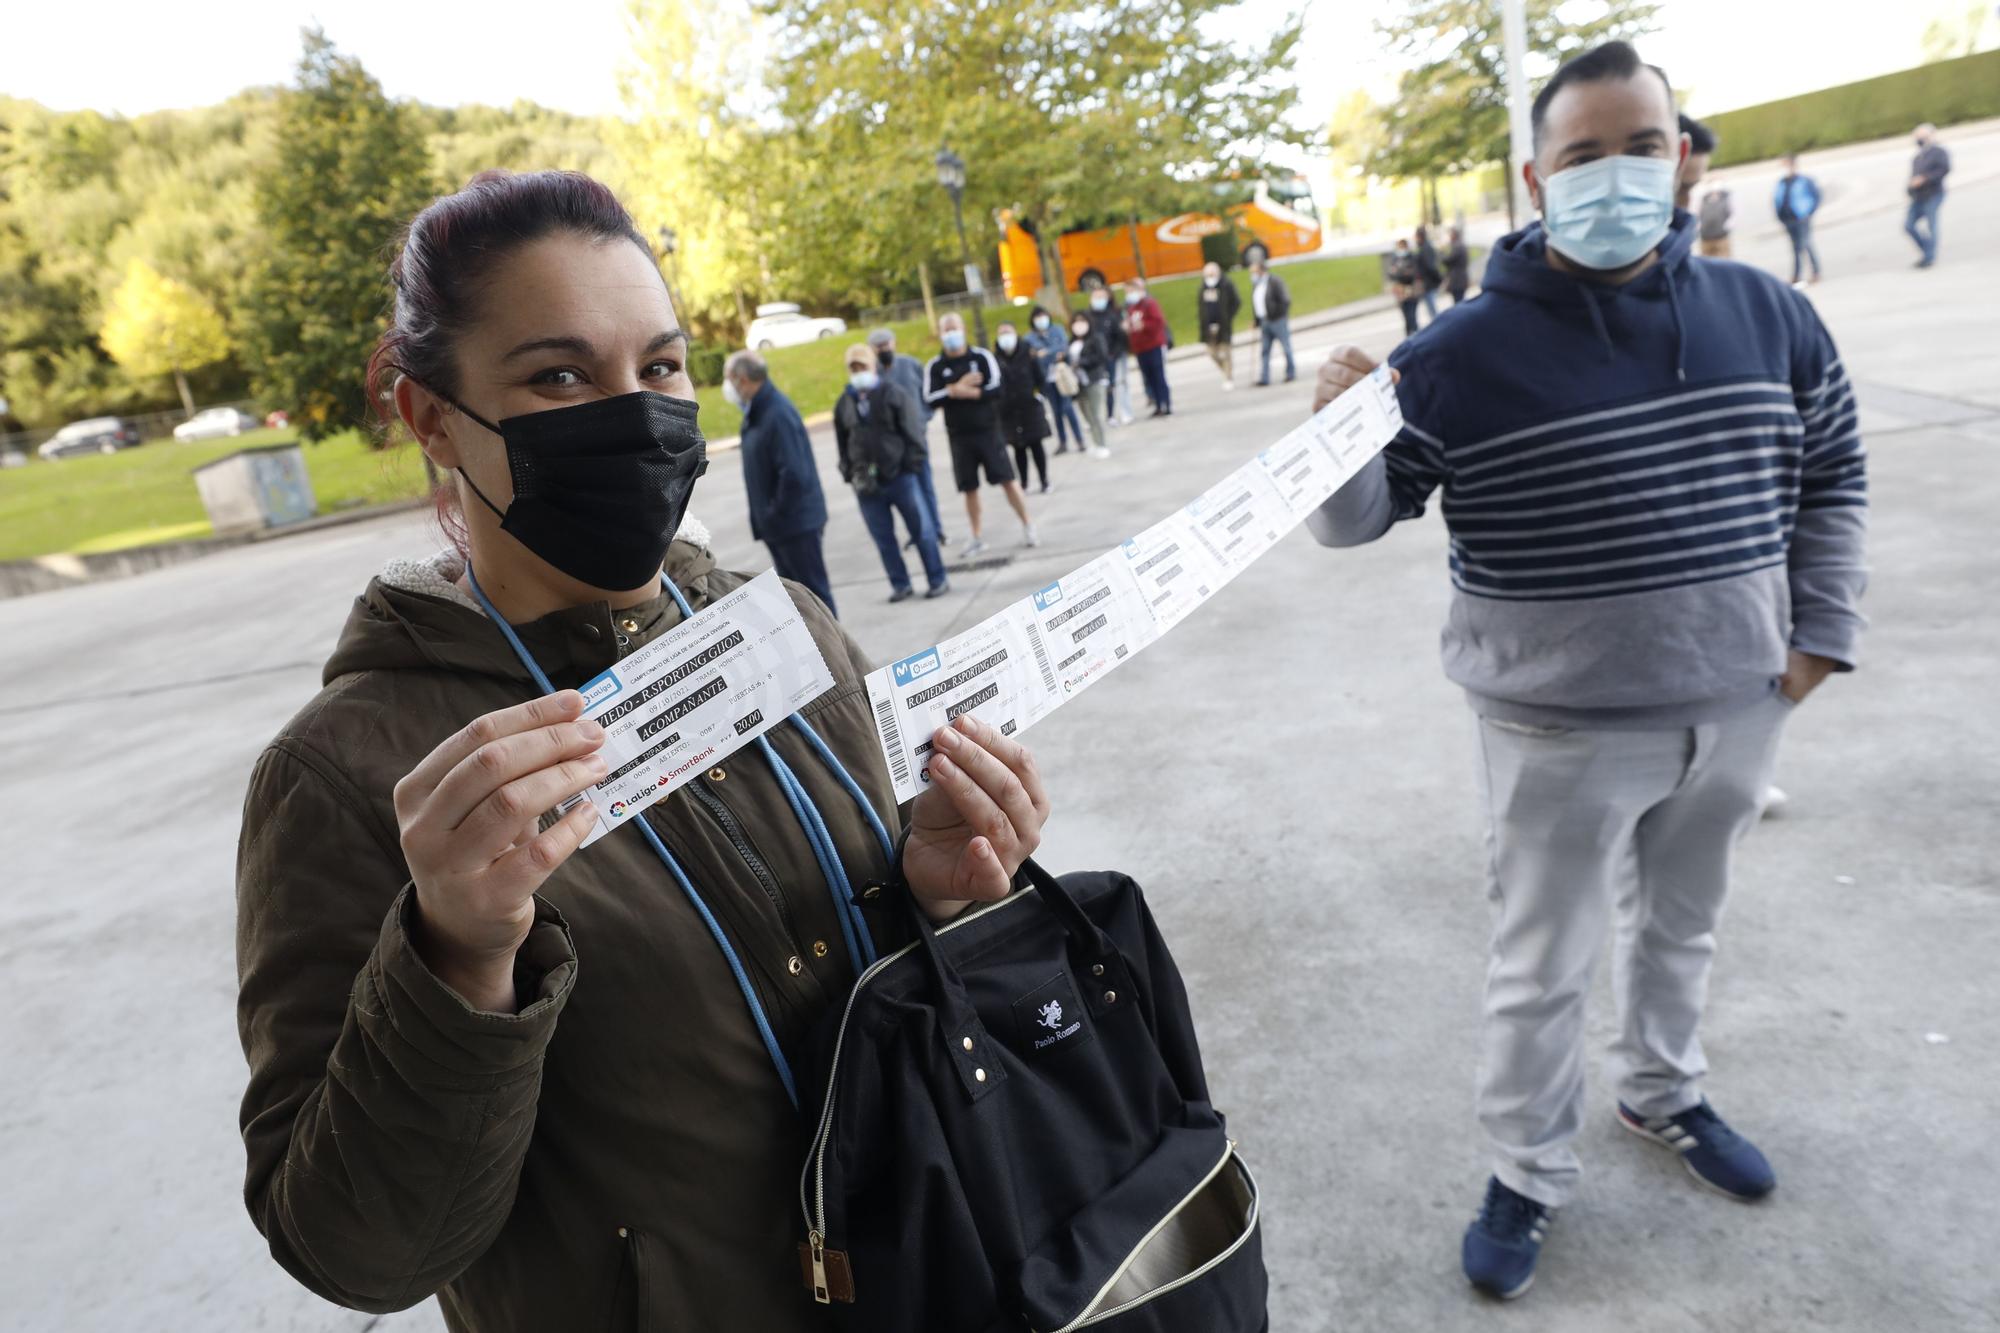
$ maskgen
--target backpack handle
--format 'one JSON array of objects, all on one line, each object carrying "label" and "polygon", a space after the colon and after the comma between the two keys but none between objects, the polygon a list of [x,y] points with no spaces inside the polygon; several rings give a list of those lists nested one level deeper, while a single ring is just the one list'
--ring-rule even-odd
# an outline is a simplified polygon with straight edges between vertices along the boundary
[{"label": "backpack handle", "polygon": [[[913,895],[905,895],[923,960],[937,998],[940,1034],[948,1057],[970,1099],[977,1102],[1007,1078],[1003,1063],[982,1054],[993,1045],[954,965],[945,955],[931,920]],[[1079,988],[1093,1017],[1101,1018],[1110,1011],[1136,1002],[1131,970],[1119,947],[1095,923],[1058,880],[1029,857],[1020,869],[1042,904],[1058,918],[1070,939],[1072,961],[1080,965]]]}]

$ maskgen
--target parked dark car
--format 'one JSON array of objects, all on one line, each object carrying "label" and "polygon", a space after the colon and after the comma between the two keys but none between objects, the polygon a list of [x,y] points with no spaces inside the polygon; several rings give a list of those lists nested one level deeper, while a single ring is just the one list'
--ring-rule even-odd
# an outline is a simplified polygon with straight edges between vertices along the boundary
[{"label": "parked dark car", "polygon": [[37,452],[45,461],[84,454],[110,454],[122,448],[135,447],[142,442],[141,432],[132,420],[119,417],[99,417],[71,423],[63,427],[52,437],[40,445]]}]

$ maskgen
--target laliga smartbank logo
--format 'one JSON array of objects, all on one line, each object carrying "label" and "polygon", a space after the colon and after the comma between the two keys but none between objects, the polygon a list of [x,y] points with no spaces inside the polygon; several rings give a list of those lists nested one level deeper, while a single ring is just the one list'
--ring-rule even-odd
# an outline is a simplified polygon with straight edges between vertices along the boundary
[{"label": "laliga smartbank logo", "polygon": [[586,710],[597,706],[621,691],[622,685],[614,673],[609,670],[585,684],[581,689]]},{"label": "laliga smartbank logo", "polygon": [[941,668],[941,662],[936,649],[933,647],[894,663],[892,667],[892,678],[897,685],[907,684]]}]

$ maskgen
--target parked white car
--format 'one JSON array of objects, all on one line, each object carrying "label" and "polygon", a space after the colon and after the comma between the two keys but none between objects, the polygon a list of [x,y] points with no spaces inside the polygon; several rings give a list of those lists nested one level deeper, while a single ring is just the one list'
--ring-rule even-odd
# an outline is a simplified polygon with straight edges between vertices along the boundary
[{"label": "parked white car", "polygon": [[215,407],[206,409],[174,428],[173,435],[176,440],[184,442],[236,436],[259,427],[259,420],[232,407]]},{"label": "parked white car", "polygon": [[797,345],[846,333],[848,326],[844,320],[836,317],[812,317],[805,315],[798,304],[781,302],[762,304],[756,307],[756,316],[748,327],[746,342],[749,347],[762,352],[778,347]]}]

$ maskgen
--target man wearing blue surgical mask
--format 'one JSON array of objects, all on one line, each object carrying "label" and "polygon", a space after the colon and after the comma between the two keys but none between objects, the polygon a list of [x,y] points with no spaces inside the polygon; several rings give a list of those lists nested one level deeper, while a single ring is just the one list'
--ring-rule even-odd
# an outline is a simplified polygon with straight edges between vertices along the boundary
[{"label": "man wearing blue surgical mask", "polygon": [[[1696,220],[1673,207],[1677,172],[1688,149],[1665,75],[1617,41],[1577,56],[1554,74],[1533,103],[1535,156],[1523,169],[1542,219],[1495,246],[1478,300],[1451,310],[1391,354],[1405,426],[1395,441],[1307,521],[1330,547],[1374,541],[1441,491],[1455,592],[1443,637],[1444,665],[1476,712],[1493,917],[1476,1105],[1494,1160],[1482,1205],[1462,1241],[1461,1265],[1475,1288],[1504,1299],[1526,1291],[1555,1216],[1581,1175],[1575,1145],[1585,1112],[1584,1004],[1597,954],[1614,923],[1616,1123],[1673,1155],[1702,1185],[1741,1201],[1763,1198],[1777,1183],[1770,1163],[1710,1107],[1698,1034],[1735,842],[1758,818],[1786,719],[1830,673],[1852,669],[1861,628],[1867,479],[1853,396],[1831,339],[1803,295],[1753,267],[1691,258]],[[1360,348],[1339,347],[1319,374],[1317,407],[1373,369]]]}]

